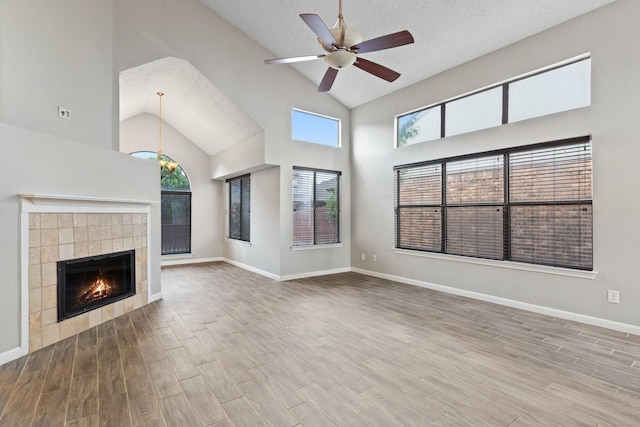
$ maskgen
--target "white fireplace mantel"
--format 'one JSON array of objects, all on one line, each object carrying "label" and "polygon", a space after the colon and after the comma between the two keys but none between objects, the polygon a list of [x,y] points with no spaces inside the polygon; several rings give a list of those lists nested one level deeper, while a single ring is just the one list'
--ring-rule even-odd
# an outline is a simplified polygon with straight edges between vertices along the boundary
[{"label": "white fireplace mantel", "polygon": [[52,194],[24,193],[18,195],[21,199],[21,212],[78,212],[81,210],[84,212],[123,212],[122,208],[129,212],[146,212],[151,204],[160,203],[155,201],[111,198],[102,198],[87,196],[56,195]]},{"label": "white fireplace mantel", "polygon": [[[110,198],[104,198],[88,196],[30,193],[17,194],[20,199],[20,268],[21,276],[20,280],[21,288],[21,326],[19,355],[28,354],[30,345],[30,245],[30,214],[68,213],[107,214],[139,214],[146,215],[146,248],[150,248],[151,231],[150,218],[152,206],[159,204],[159,201]],[[151,294],[151,281],[147,279],[146,290],[148,297],[145,303],[149,303],[161,298],[161,294]],[[151,277],[150,251],[146,251],[146,278]]]}]

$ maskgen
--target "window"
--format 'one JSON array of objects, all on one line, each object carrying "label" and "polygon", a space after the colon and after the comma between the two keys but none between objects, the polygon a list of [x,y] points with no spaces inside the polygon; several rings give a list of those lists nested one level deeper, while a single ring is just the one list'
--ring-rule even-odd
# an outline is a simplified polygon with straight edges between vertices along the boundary
[{"label": "window", "polygon": [[[179,165],[171,174],[165,168],[161,172],[161,255],[186,254],[191,253],[191,200],[190,181],[184,169]],[[157,153],[145,151],[131,153],[132,156],[158,161]],[[173,162],[171,158],[163,156],[164,161]]]},{"label": "window", "polygon": [[339,243],[340,196],[339,185],[340,172],[307,169],[294,167],[293,174],[293,246]]},{"label": "window", "polygon": [[442,137],[441,122],[441,116],[442,106],[437,106],[411,113],[398,117],[396,125],[397,127],[397,144],[401,147],[410,144],[438,139]]},{"label": "window", "polygon": [[585,60],[513,82],[509,86],[509,122],[513,122],[569,110],[590,105],[590,87],[591,73],[590,60]]},{"label": "window", "polygon": [[251,184],[250,176],[248,175],[226,180],[229,184],[228,235],[229,238],[243,241],[250,241],[250,214]]},{"label": "window", "polygon": [[191,191],[171,191],[161,190],[161,225],[162,255],[191,253]]},{"label": "window", "polygon": [[299,110],[292,109],[292,139],[295,140],[314,143],[336,147],[340,147],[340,120],[333,118]]},{"label": "window", "polygon": [[492,89],[480,92],[473,95],[458,99],[447,103],[445,109],[446,114],[445,131],[445,136],[451,136],[492,127],[502,125],[502,87],[497,87]]},{"label": "window", "polygon": [[586,270],[593,269],[592,166],[591,140],[585,137],[431,162],[395,167],[395,207],[396,247],[400,248],[500,260],[505,260]]},{"label": "window", "polygon": [[398,147],[465,133],[582,107],[589,106],[591,102],[590,84],[591,80],[591,59],[582,57],[540,72],[531,73],[526,76],[517,78],[419,110],[396,116],[396,143]]}]

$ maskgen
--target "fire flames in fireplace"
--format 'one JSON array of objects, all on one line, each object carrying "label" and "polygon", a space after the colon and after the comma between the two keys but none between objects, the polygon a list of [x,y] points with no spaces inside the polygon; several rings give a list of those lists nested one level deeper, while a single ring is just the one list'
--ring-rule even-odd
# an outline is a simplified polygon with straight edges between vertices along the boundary
[{"label": "fire flames in fireplace", "polygon": [[135,251],[130,250],[120,252],[62,261],[58,261],[58,320],[60,321],[131,296],[135,294]]},{"label": "fire flames in fireplace", "polygon": [[81,300],[85,303],[91,303],[107,297],[111,294],[113,287],[102,275],[102,271],[100,271],[100,275],[88,288],[81,296]]}]

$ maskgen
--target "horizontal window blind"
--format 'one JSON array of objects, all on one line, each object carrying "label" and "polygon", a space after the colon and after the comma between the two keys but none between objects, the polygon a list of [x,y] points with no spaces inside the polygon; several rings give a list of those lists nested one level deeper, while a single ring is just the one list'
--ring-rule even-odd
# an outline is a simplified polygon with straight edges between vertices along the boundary
[{"label": "horizontal window blind", "polygon": [[558,266],[592,269],[593,238],[592,233],[592,156],[591,143],[587,141],[583,143],[511,154],[509,158],[510,166],[509,184],[511,209],[510,218],[512,234],[511,249],[511,258],[519,261]]},{"label": "horizontal window blind", "polygon": [[442,230],[442,165],[436,164],[397,170],[395,187],[397,204],[396,209],[396,246],[404,248],[431,251],[440,251],[442,244],[441,234]]},{"label": "horizontal window blind", "polygon": [[229,191],[228,238],[245,241],[250,241],[250,207],[251,193],[250,176],[244,176],[227,180],[229,184]]},{"label": "horizontal window blind", "polygon": [[504,161],[504,155],[491,156],[447,162],[446,167],[446,252],[453,254],[495,259],[503,259],[503,247]]},{"label": "horizontal window blind", "polygon": [[396,247],[500,260],[506,260],[587,270],[593,270],[592,153],[590,139],[585,137],[458,158],[446,159],[420,164],[395,167],[395,207]]},{"label": "horizontal window blind", "polygon": [[161,194],[161,255],[191,253],[191,192],[179,191],[162,191]]},{"label": "horizontal window blind", "polygon": [[293,171],[292,181],[293,185],[293,246],[339,243],[340,191],[339,182],[340,172],[296,168]]}]

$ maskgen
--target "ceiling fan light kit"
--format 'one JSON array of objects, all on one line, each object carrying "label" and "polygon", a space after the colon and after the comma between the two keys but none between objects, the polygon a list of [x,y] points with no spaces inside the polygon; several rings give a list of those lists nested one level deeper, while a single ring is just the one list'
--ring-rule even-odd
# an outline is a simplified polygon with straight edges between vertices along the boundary
[{"label": "ceiling fan light kit", "polygon": [[276,64],[300,62],[323,58],[329,66],[318,88],[319,93],[330,90],[339,70],[353,65],[375,76],[390,82],[395,81],[401,74],[379,64],[358,57],[359,54],[382,50],[409,44],[414,42],[413,36],[406,30],[365,41],[358,33],[346,27],[342,13],[342,0],[339,0],[339,10],[338,21],[332,29],[328,28],[318,15],[306,13],[299,15],[316,35],[321,46],[327,53],[325,54],[273,59],[265,60],[265,64]]},{"label": "ceiling fan light kit", "polygon": [[345,50],[338,50],[333,52],[328,53],[324,58],[325,62],[331,67],[335,69],[341,69],[349,66],[354,64],[356,60],[356,55],[352,52]]}]

